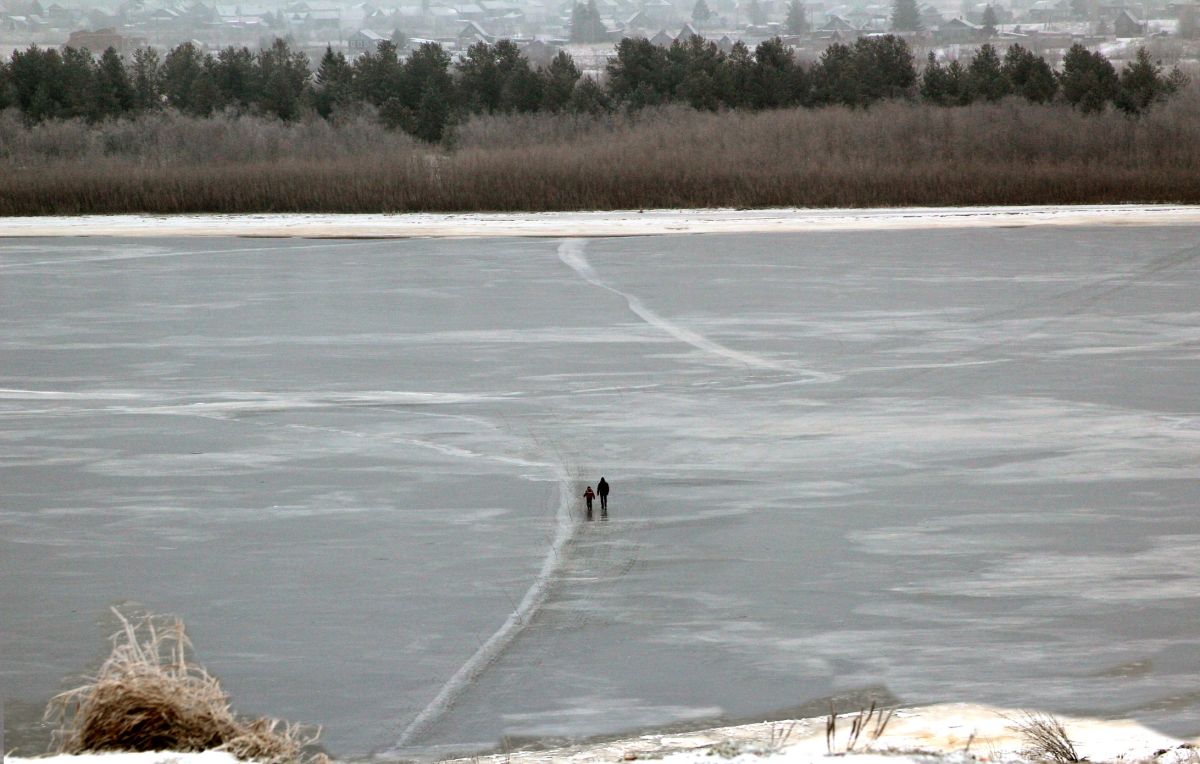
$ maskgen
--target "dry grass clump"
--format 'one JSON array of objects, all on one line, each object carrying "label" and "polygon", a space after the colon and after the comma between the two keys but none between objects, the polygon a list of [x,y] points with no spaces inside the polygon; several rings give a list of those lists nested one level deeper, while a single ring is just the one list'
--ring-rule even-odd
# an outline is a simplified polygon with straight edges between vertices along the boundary
[{"label": "dry grass clump", "polygon": [[1072,764],[1082,761],[1067,733],[1062,723],[1054,715],[1025,712],[1019,718],[1010,720],[1025,739],[1027,747],[1024,753],[1034,759],[1054,761],[1058,764]]},{"label": "dry grass clump", "polygon": [[315,742],[318,732],[270,719],[239,719],[230,709],[228,696],[205,669],[187,660],[191,645],[181,621],[148,616],[133,623],[117,612],[124,629],[112,637],[113,652],[86,684],[53,697],[45,717],[61,723],[54,736],[57,752],[73,754],[107,751],[227,751],[240,759],[251,759],[272,764],[324,760],[324,756],[307,754],[306,747]]}]

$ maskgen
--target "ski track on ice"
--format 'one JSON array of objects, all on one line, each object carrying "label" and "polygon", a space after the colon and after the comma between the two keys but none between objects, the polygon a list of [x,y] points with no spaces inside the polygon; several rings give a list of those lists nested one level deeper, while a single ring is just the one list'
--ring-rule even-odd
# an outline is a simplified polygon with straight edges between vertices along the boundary
[{"label": "ski track on ice", "polygon": [[700,333],[676,323],[649,308],[640,298],[620,290],[603,281],[591,266],[584,253],[587,239],[566,239],[558,248],[559,259],[589,283],[624,298],[632,312],[647,323],[682,342],[709,354],[752,368],[793,373],[806,376],[808,382],[833,382],[841,377],[837,375],[807,369],[792,363],[771,360],[758,355],[737,350],[721,344]]},{"label": "ski track on ice", "polygon": [[415,742],[452,708],[459,698],[494,661],[500,657],[516,638],[528,625],[547,599],[553,584],[565,560],[567,549],[579,528],[570,511],[573,494],[570,475],[563,464],[554,464],[559,482],[559,503],[556,513],[556,529],[554,539],[540,571],[520,602],[505,621],[456,672],[442,687],[438,693],[401,733],[394,750],[384,753],[388,756]]}]

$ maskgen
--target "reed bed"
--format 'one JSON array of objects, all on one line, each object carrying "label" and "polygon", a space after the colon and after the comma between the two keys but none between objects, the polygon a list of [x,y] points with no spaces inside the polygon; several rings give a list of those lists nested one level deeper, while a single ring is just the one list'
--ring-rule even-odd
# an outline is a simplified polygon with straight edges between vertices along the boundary
[{"label": "reed bed", "polygon": [[92,213],[530,211],[680,207],[843,207],[1150,202],[1200,203],[1200,98],[1194,88],[1138,119],[1112,111],[1087,116],[1060,104],[1037,105],[1015,100],[957,108],[893,101],[863,111],[840,108],[704,113],[677,106],[635,113],[594,116],[539,114],[477,117],[455,128],[445,146],[432,147],[381,128],[366,114],[332,124],[318,120],[289,124],[248,117],[188,118],[167,114],[90,127],[67,122],[27,128],[10,115],[0,119],[0,216]]},{"label": "reed bed", "polygon": [[60,724],[54,736],[57,752],[73,754],[115,751],[228,751],[240,759],[276,764],[325,761],[323,755],[309,753],[317,734],[299,726],[264,718],[246,719],[235,716],[216,678],[187,658],[191,647],[182,623],[147,617],[133,623],[118,613],[123,629],[113,637],[113,650],[92,679],[52,699],[46,717]]}]

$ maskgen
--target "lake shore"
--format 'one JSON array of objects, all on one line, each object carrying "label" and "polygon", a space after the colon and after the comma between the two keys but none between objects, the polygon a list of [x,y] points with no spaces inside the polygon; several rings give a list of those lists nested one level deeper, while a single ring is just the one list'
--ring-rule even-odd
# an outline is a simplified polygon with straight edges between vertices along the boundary
[{"label": "lake shore", "polygon": [[1106,225],[1121,226],[1200,225],[1200,205],[1082,205],[1072,206],[919,207],[864,209],[687,209],[599,212],[432,214],[303,214],[101,215],[0,218],[0,238],[86,236],[231,236],[277,238],[349,238],[600,237],[716,233],[775,233],[956,228]]}]

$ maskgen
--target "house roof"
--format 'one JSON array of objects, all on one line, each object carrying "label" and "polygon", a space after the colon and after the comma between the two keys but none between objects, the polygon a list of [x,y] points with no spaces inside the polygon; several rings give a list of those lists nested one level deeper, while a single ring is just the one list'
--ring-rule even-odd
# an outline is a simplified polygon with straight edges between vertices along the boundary
[{"label": "house roof", "polygon": [[957,17],[947,21],[939,28],[943,30],[950,29],[967,29],[975,31],[981,30],[983,26],[974,24],[958,17]]}]

